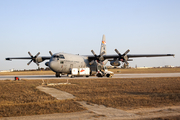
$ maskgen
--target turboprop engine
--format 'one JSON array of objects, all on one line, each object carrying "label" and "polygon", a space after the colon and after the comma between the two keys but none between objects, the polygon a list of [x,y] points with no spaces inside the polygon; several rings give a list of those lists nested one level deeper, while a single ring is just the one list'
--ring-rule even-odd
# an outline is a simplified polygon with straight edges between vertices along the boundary
[{"label": "turboprop engine", "polygon": [[113,66],[120,66],[121,65],[118,59],[116,60],[110,61],[110,64]]},{"label": "turboprop engine", "polygon": [[31,56],[31,60],[26,64],[29,65],[32,61],[37,64],[38,67],[39,65],[39,63],[45,60],[42,59],[42,57],[38,57],[38,55],[41,53],[39,52],[34,56],[29,52],[27,53]]}]

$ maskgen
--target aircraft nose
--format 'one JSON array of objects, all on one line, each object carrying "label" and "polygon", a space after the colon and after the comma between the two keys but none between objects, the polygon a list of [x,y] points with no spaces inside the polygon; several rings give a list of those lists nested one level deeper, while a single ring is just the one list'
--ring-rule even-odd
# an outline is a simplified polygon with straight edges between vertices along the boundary
[{"label": "aircraft nose", "polygon": [[56,72],[57,70],[56,69],[57,67],[56,62],[52,61],[49,62],[49,67],[52,71]]}]

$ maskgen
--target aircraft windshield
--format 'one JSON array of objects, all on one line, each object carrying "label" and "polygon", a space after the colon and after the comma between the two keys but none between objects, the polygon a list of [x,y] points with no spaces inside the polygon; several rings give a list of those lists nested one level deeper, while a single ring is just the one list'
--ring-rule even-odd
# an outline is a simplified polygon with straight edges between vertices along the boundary
[{"label": "aircraft windshield", "polygon": [[59,58],[64,59],[65,59],[64,56],[65,55],[60,55]]},{"label": "aircraft windshield", "polygon": [[54,55],[53,58],[56,58],[65,59],[64,56],[65,55]]}]

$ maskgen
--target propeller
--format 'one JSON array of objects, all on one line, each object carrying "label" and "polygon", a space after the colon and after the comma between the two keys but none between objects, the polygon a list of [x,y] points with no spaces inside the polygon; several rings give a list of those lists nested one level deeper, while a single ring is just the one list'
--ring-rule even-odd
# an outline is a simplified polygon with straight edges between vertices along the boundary
[{"label": "propeller", "polygon": [[27,53],[31,56],[31,60],[26,64],[29,65],[32,61],[37,64],[38,67],[39,65],[37,61],[37,58],[40,53],[39,51],[34,57],[30,52]]},{"label": "propeller", "polygon": [[99,55],[97,56],[93,50],[91,50],[92,53],[95,57],[96,58],[89,63],[91,66],[95,61],[97,65],[98,64],[100,63],[98,62],[99,60],[102,65],[104,59],[103,56],[105,53],[105,51],[104,51]]},{"label": "propeller", "polygon": [[97,65],[97,71],[101,70],[104,66],[105,65],[107,64],[108,60],[109,59],[104,60],[103,54],[104,56],[105,52],[104,50],[101,54],[100,52],[100,55],[97,56],[93,50],[91,50],[92,54],[95,56],[94,60],[92,60],[89,64],[91,65],[95,62]]},{"label": "propeller", "polygon": [[128,60],[127,53],[131,52],[130,51],[129,48],[122,56],[121,54],[116,48],[115,51],[119,56],[119,60],[121,60],[121,61],[126,63],[126,65],[130,64],[126,61]]}]

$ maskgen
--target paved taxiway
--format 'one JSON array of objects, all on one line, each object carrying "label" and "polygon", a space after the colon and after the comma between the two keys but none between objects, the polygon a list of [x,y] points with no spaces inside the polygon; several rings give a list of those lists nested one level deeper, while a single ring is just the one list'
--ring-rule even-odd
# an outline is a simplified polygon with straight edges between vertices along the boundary
[{"label": "paved taxiway", "polygon": [[[14,80],[14,78],[15,76],[20,78],[21,79],[68,79],[66,78],[73,79],[86,79],[99,78],[95,76],[85,77],[78,77],[70,78],[65,75],[61,76],[63,77],[57,78],[53,75],[2,75],[1,77],[0,75],[0,80]],[[180,77],[180,73],[148,73],[144,74],[116,74],[112,77],[115,78],[140,78],[155,77]],[[102,77],[105,78],[107,77]]]}]

